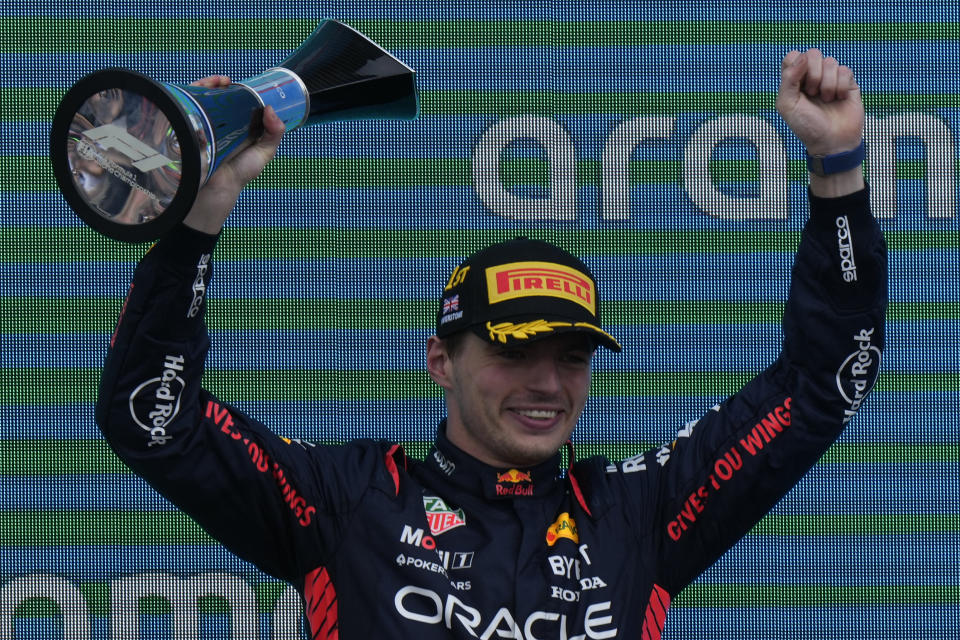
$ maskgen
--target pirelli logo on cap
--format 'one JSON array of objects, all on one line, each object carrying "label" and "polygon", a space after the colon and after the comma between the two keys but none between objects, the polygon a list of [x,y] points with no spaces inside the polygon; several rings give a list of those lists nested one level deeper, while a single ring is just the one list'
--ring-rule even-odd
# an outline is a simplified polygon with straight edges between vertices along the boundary
[{"label": "pirelli logo on cap", "polygon": [[487,268],[486,273],[488,300],[491,305],[502,301],[519,298],[548,296],[567,300],[581,305],[596,317],[596,297],[594,281],[585,274],[575,269],[560,264],[543,262],[515,262]]}]

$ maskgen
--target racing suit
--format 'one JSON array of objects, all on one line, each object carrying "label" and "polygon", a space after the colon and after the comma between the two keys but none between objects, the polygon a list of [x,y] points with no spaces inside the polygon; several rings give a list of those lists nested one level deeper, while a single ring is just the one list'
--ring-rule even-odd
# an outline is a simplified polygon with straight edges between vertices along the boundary
[{"label": "racing suit", "polygon": [[517,638],[529,640],[660,636],[671,599],[747,532],[823,454],[857,410],[876,378],[883,346],[886,297],[886,247],[864,191],[838,199],[811,198],[811,217],[802,233],[783,322],[785,340],[780,358],[734,395],[682,429],[671,444],[616,463],[596,456],[561,468],[561,455],[532,468],[493,469],[466,455],[446,439],[442,423],[434,446],[424,461],[407,458],[396,443],[367,440],[324,446],[282,438],[200,387],[208,340],[203,317],[215,238],[181,227],[153,247],[137,267],[106,361],[96,413],[101,431],[124,462],[234,553],[297,588],[304,598],[306,624],[310,638]]}]

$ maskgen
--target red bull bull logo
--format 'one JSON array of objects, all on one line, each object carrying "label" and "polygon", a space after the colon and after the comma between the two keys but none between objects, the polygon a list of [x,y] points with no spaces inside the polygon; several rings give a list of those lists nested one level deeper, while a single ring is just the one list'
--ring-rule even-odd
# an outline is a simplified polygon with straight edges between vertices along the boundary
[{"label": "red bull bull logo", "polygon": [[526,471],[522,471],[515,469],[511,469],[505,472],[496,474],[498,483],[509,483],[532,482],[532,477],[530,472]]},{"label": "red bull bull logo", "polygon": [[522,495],[533,496],[533,480],[530,471],[521,471],[517,469],[509,469],[507,472],[497,473],[496,495],[501,496],[520,496]]}]

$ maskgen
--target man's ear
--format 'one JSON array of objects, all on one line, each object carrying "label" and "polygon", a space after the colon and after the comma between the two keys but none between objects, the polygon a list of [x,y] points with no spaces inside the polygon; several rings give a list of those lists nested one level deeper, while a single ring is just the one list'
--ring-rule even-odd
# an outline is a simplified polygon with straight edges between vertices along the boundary
[{"label": "man's ear", "polygon": [[447,348],[447,344],[441,339],[434,335],[429,338],[427,342],[427,351],[426,355],[427,365],[427,370],[431,378],[440,386],[445,389],[449,389],[451,385],[452,367],[452,358]]}]

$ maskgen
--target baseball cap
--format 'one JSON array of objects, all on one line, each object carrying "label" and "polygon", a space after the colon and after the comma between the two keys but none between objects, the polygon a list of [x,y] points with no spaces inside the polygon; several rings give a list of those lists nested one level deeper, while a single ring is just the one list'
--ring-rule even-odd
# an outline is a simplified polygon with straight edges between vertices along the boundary
[{"label": "baseball cap", "polygon": [[622,348],[614,337],[601,328],[599,294],[595,278],[583,262],[563,249],[546,242],[525,238],[516,238],[489,246],[471,255],[454,269],[443,291],[436,321],[436,335],[441,338],[469,329],[491,343],[516,344],[567,332],[583,332],[611,351],[619,352]]}]

